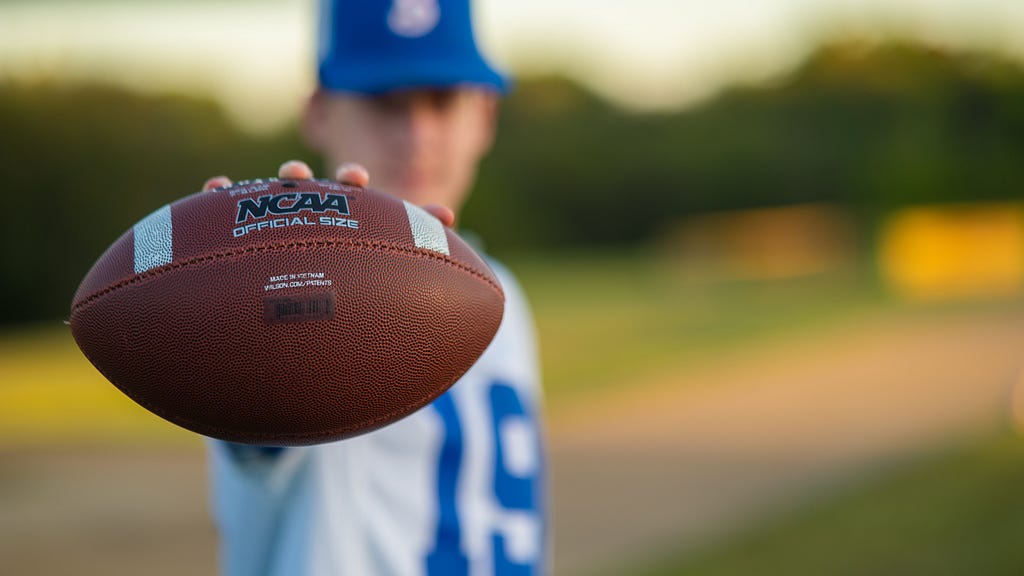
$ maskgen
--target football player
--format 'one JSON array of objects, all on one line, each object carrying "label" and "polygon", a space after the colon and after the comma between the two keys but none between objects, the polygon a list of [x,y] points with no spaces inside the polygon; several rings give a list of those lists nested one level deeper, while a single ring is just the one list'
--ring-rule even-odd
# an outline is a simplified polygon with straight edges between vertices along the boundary
[{"label": "football player", "polygon": [[[506,309],[497,336],[476,364],[446,393],[429,406],[386,428],[341,442],[298,448],[253,447],[210,440],[213,511],[221,539],[220,568],[225,575],[423,575],[544,574],[548,566],[545,464],[540,420],[541,392],[532,319],[521,290],[507,269],[490,259],[506,293]],[[507,81],[482,58],[473,37],[469,0],[328,0],[321,2],[318,87],[307,102],[302,127],[307,144],[325,158],[329,172],[345,182],[365,186],[372,175],[374,188],[423,206],[451,227],[473,184],[478,163],[490,147],[495,134],[498,103]],[[281,178],[312,178],[310,167],[295,161],[281,165]],[[207,188],[227,185],[230,181],[221,176],[207,181]]]}]

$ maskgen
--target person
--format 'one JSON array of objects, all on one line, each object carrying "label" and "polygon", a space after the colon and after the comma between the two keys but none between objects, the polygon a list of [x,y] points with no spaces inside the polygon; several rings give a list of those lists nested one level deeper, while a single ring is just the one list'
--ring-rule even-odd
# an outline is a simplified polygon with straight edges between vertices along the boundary
[{"label": "person", "polygon": [[[209,440],[213,514],[221,538],[220,569],[226,575],[417,575],[546,574],[549,555],[539,373],[532,319],[520,287],[508,269],[489,259],[506,292],[506,311],[496,337],[477,363],[436,402],[404,419],[372,433],[339,442],[300,448],[254,447]],[[372,176],[374,188],[426,207],[445,224],[452,227],[473,183],[478,163],[491,146],[495,134],[498,105],[507,81],[482,58],[473,39],[469,0],[332,0],[322,3],[319,86],[307,102],[301,129],[308,144],[342,181],[365,187]],[[293,160],[281,166],[281,178],[312,178],[308,165]],[[230,184],[226,176],[207,180],[206,189]]]}]

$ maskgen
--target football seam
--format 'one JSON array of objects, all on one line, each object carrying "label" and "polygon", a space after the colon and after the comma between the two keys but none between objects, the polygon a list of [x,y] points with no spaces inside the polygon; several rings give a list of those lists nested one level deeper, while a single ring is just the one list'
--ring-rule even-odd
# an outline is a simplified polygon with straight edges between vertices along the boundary
[{"label": "football seam", "polygon": [[335,246],[354,246],[408,254],[436,260],[463,271],[482,280],[503,298],[504,294],[500,286],[489,277],[466,265],[443,255],[422,248],[406,248],[382,242],[349,239],[340,241],[326,240],[263,244],[195,257],[161,266],[127,278],[100,290],[72,305],[73,312],[112,292],[155,276],[197,264],[250,253],[299,248],[317,248]]}]

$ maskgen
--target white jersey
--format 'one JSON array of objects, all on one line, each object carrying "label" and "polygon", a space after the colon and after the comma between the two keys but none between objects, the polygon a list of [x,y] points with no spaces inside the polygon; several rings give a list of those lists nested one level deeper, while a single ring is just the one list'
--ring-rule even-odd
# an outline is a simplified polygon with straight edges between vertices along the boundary
[{"label": "white jersey", "polygon": [[241,447],[210,440],[213,510],[221,538],[221,572],[229,576],[347,576],[402,575],[419,576],[530,575],[547,573],[546,481],[540,418],[541,398],[533,321],[518,284],[504,268],[492,264],[504,288],[506,301],[504,317],[494,340],[476,364],[446,393],[429,406],[392,425],[361,437],[319,446],[282,449]]}]

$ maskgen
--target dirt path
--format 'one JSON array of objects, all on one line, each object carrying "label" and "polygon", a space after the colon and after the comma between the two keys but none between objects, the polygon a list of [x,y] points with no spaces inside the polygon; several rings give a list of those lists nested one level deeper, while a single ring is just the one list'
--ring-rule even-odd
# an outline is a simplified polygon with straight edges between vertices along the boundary
[{"label": "dirt path", "polygon": [[667,374],[632,391],[600,399],[561,415],[552,427],[557,574],[592,573],[595,569],[634,565],[669,550],[691,549],[748,525],[752,520],[822,493],[889,464],[1008,421],[1010,388],[1018,381],[1024,361],[1024,312],[1003,310],[875,320],[819,338],[765,347],[736,357],[733,361],[682,374]]},{"label": "dirt path", "polygon": [[198,447],[191,449],[130,450],[57,452],[53,451],[0,453],[0,574],[108,576],[122,575],[173,576],[214,574],[216,537],[206,509],[206,475],[203,453]]},{"label": "dirt path", "polygon": [[[557,411],[551,426],[556,574],[586,574],[632,564],[673,549],[698,547],[748,525],[752,520],[830,490],[886,465],[1005,421],[1009,387],[1017,381],[1024,358],[1024,309],[1005,309],[866,320],[845,330],[760,348],[705,367],[661,375],[630,390]],[[0,572],[16,574],[214,574],[215,536],[207,514],[205,465],[198,445],[191,449],[1,453],[0,458]]]}]

